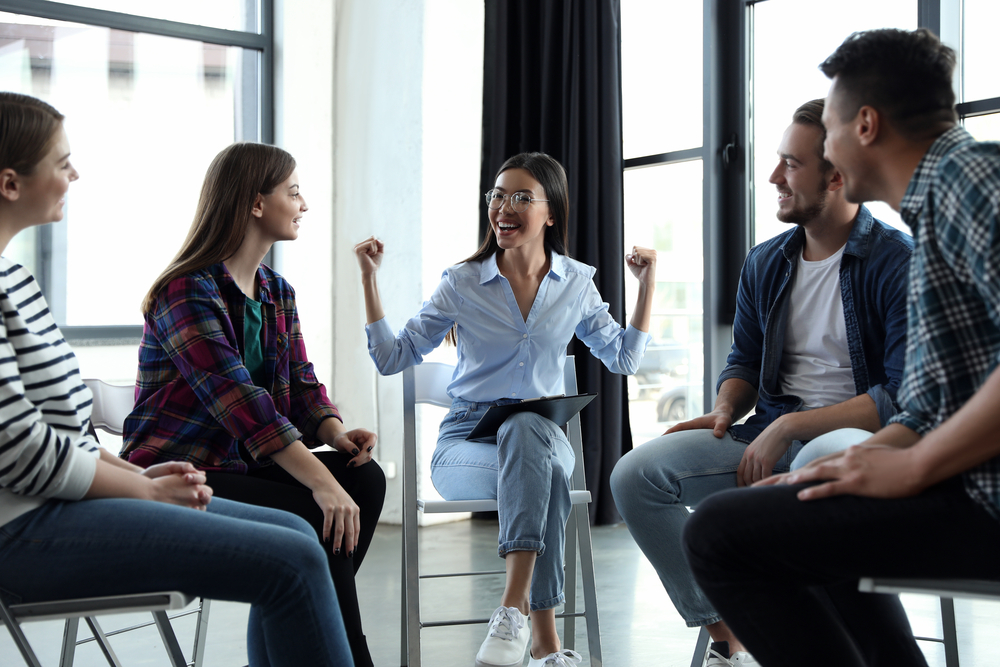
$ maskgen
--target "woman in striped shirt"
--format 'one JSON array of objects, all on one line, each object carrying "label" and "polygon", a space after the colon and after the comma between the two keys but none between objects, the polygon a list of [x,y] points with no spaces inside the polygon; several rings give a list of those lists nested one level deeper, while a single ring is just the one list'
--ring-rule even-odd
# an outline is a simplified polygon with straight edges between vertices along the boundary
[{"label": "woman in striped shirt", "polygon": [[[288,513],[213,499],[204,474],[185,461],[140,468],[106,452],[87,431],[93,397],[81,380],[77,360],[58,329],[35,280],[25,268],[0,257],[0,595],[9,603],[172,590],[217,599],[251,603],[247,649],[251,665],[326,665],[339,667],[353,664],[325,558],[307,523]],[[0,92],[0,250],[24,228],[61,221],[68,186],[79,177],[69,160],[69,147],[59,113],[46,103],[24,95]]]}]

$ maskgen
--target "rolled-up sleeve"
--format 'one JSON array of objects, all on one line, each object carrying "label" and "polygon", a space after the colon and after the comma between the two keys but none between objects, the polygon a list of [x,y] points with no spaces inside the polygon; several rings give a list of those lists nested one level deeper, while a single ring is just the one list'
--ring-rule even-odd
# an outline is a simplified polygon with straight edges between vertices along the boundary
[{"label": "rolled-up sleeve", "polygon": [[637,371],[650,338],[649,334],[629,325],[625,329],[609,314],[609,305],[603,301],[597,288],[591,280],[587,288],[581,295],[580,303],[582,318],[575,331],[577,337],[587,345],[593,355],[600,360],[612,372],[631,376]]}]

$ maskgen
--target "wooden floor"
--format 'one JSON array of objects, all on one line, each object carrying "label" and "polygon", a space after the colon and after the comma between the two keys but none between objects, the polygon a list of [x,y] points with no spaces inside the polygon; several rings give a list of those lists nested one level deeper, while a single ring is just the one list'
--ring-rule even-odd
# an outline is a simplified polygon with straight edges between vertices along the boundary
[{"label": "wooden floor", "polygon": [[[604,664],[608,667],[688,667],[698,631],[686,627],[672,606],[652,568],[641,555],[624,525],[594,529],[598,592],[600,604]],[[358,580],[368,641],[377,667],[399,666],[399,526],[380,526]],[[488,521],[466,521],[420,529],[423,572],[500,567],[496,553],[497,525]],[[503,583],[501,576],[468,580],[453,578],[424,583],[423,614],[434,619],[437,609],[449,614],[475,614],[488,617],[497,605]],[[962,666],[990,665],[996,660],[995,640],[1000,622],[1000,603],[958,600],[956,606]],[[206,656],[208,667],[242,667],[246,665],[245,630],[248,606],[215,601],[212,606]],[[469,667],[485,634],[485,627],[469,626],[427,630],[423,634],[423,661],[428,667]],[[124,667],[168,665],[156,629],[148,627],[111,640]],[[57,622],[25,624],[25,630],[45,667],[56,665],[63,626]],[[941,636],[937,598],[903,596],[917,635]],[[12,667],[22,664],[5,629],[0,629],[0,667]],[[79,648],[76,667],[101,667],[107,664],[92,642]],[[943,646],[926,643],[924,649],[931,667],[945,667]],[[101,618],[105,630],[145,620],[148,615]],[[174,622],[183,647],[194,637],[191,617]],[[587,656],[587,643],[582,621],[578,623],[577,650]]]}]

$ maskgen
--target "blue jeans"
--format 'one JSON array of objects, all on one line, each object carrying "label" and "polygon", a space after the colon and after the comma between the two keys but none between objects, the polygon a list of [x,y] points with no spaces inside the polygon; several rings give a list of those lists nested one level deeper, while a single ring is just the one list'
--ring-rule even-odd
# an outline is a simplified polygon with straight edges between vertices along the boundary
[{"label": "blue jeans", "polygon": [[[689,516],[688,506],[694,506],[712,494],[737,487],[736,473],[747,445],[732,438],[728,433],[722,438],[716,438],[711,430],[679,431],[656,438],[627,453],[616,465],[611,476],[611,488],[617,507],[637,544],[652,564],[676,608],[689,627],[708,625],[722,620],[695,581],[682,552],[681,535]],[[796,440],[774,468],[775,473],[788,471],[790,463],[803,446]]]},{"label": "blue jeans", "polygon": [[796,470],[821,457],[841,451],[870,438],[873,434],[866,430],[854,428],[845,428],[829,432],[810,441],[804,446],[792,462],[790,470]]},{"label": "blue jeans", "polygon": [[214,498],[207,513],[158,502],[119,498],[72,501],[49,500],[42,506],[0,527],[0,593],[11,603],[172,590],[210,598],[251,604],[246,645],[251,666],[257,667],[314,665],[336,667],[350,667],[353,663],[324,551],[308,523],[289,513]]},{"label": "blue jeans", "polygon": [[[509,417],[498,430],[497,444],[472,442],[465,439],[492,403],[478,403],[455,399],[449,413],[442,422],[431,466],[432,480],[435,487],[446,500],[497,498],[500,529],[498,550],[501,558],[511,551],[537,551],[530,590],[530,608],[534,611],[553,608],[564,601],[564,576],[563,567],[565,528],[572,506],[570,501],[571,477],[575,463],[574,452],[563,431],[552,422],[533,413],[523,412]],[[518,401],[502,400],[497,405]]]}]

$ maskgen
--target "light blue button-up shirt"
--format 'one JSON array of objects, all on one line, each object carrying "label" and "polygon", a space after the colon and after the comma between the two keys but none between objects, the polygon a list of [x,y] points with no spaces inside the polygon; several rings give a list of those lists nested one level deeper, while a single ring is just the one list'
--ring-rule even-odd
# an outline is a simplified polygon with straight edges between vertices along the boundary
[{"label": "light blue button-up shirt", "polygon": [[381,374],[390,375],[421,362],[424,356],[439,345],[453,325],[457,325],[458,363],[447,393],[452,397],[481,403],[506,398],[532,398],[563,393],[563,371],[567,346],[574,333],[611,372],[633,374],[637,369],[650,336],[629,325],[625,330],[611,317],[592,279],[596,268],[552,252],[550,270],[543,279],[525,322],[507,279],[498,272],[495,255],[483,261],[462,263],[446,270],[432,296],[395,337],[384,318],[366,327],[370,354]]}]

